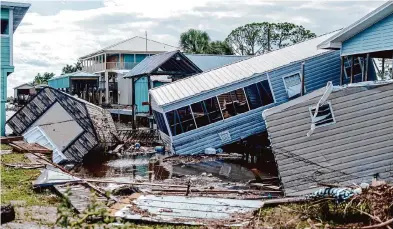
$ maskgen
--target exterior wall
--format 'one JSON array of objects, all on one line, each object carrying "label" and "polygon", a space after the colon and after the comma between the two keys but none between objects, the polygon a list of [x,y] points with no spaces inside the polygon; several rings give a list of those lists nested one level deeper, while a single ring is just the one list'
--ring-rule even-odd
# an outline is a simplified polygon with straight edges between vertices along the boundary
[{"label": "exterior wall", "polygon": [[393,180],[392,166],[393,162],[393,126],[393,83],[387,85],[356,87],[351,87],[333,92],[327,99],[331,104],[335,122],[334,124],[316,128],[311,136],[306,137],[311,125],[310,106],[315,106],[323,95],[324,90],[309,98],[300,103],[267,116],[266,121],[270,140],[278,167],[279,173],[286,195],[302,195],[318,189],[317,183],[331,183],[346,186],[356,183],[365,182],[369,183],[375,174],[379,175],[379,179],[389,182]]},{"label": "exterior wall", "polygon": [[118,85],[118,89],[120,93],[119,100],[119,104],[124,105],[131,105],[132,103],[132,83],[131,79],[125,78],[124,79],[122,74],[117,74]]},{"label": "exterior wall", "polygon": [[148,95],[149,95],[148,90],[148,84],[147,77],[142,77],[135,82],[135,102],[137,106],[137,110],[136,113],[145,113],[149,112],[149,106],[142,106],[142,102],[146,102],[149,100]]},{"label": "exterior wall", "polygon": [[[172,146],[177,154],[193,154],[202,152],[205,148],[212,147],[216,148],[226,144],[238,141],[249,136],[257,134],[266,130],[264,120],[262,119],[261,112],[266,109],[287,102],[288,98],[282,77],[300,72],[302,62],[299,61],[264,74],[260,74],[252,78],[208,92],[202,95],[170,105],[162,109],[166,112],[172,110],[233,90],[247,86],[269,78],[273,95],[275,99],[275,103],[264,106],[209,125],[201,127],[179,135],[173,136]],[[308,93],[325,86],[328,81],[332,81],[334,85],[339,85],[340,69],[340,64],[339,51],[333,51],[305,60],[305,84],[306,92]],[[222,142],[218,134],[224,131],[229,131],[231,137],[230,141]]]},{"label": "exterior wall", "polygon": [[[8,31],[9,35],[0,35],[1,41],[0,39],[1,56],[0,54],[1,59],[0,63],[1,67],[0,74],[0,89],[1,93],[0,104],[0,127],[1,125],[0,132],[1,136],[5,136],[5,123],[6,119],[5,104],[7,100],[7,76],[14,71],[14,67],[11,64],[11,50],[10,46],[12,43],[11,41],[13,28],[9,28]],[[13,24],[11,20],[9,13],[9,9],[1,8],[1,19],[9,19],[9,27]]]},{"label": "exterior wall", "polygon": [[70,78],[68,77],[61,77],[63,78],[58,78],[52,79],[48,81],[48,86],[55,88],[69,88],[70,86]]},{"label": "exterior wall", "polygon": [[372,26],[361,32],[355,36],[344,42],[343,41],[341,55],[344,56],[354,54],[367,53],[380,51],[387,50],[393,50],[393,13],[391,15],[380,21]]}]

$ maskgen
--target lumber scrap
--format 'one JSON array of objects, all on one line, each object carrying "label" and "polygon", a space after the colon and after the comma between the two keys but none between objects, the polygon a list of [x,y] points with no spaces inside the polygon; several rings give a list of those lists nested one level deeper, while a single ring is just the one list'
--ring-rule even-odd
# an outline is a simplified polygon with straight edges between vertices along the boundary
[{"label": "lumber scrap", "polygon": [[15,151],[23,153],[27,152],[34,153],[41,153],[48,154],[52,153],[52,150],[51,150],[36,143],[29,143],[22,141],[14,141],[8,144],[15,150]]},{"label": "lumber scrap", "polygon": [[0,140],[2,144],[8,144],[14,141],[21,141],[23,140],[23,136],[1,136]]}]

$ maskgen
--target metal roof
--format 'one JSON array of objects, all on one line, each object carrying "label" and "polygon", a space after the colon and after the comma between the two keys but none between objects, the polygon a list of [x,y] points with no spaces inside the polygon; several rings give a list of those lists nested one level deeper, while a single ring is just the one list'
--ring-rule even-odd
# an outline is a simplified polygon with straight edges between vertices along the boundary
[{"label": "metal roof", "polygon": [[[154,74],[155,71],[159,72],[159,69],[166,70],[166,68],[174,69],[181,65],[180,69],[182,69],[188,73],[199,73],[203,71],[199,68],[182,53],[178,50],[167,52],[158,54],[145,58],[125,75],[124,78],[126,78],[144,75],[150,74]],[[170,62],[173,57],[176,57],[176,60]],[[167,62],[169,65],[165,66]]]},{"label": "metal roof", "polygon": [[57,76],[56,76],[53,78],[49,80],[49,81],[58,79],[68,77],[87,77],[98,78],[99,76],[95,74],[90,73],[82,71],[78,71],[78,72],[69,73]]},{"label": "metal roof", "polygon": [[[143,220],[152,222],[173,223],[193,224],[196,225],[212,224],[217,225],[221,223],[224,224],[241,225],[248,222],[254,212],[255,211],[263,206],[263,201],[259,200],[244,200],[202,197],[168,196],[143,195],[138,198],[115,213],[115,216],[127,219]],[[140,212],[144,212],[146,214],[141,214]],[[130,206],[134,204],[134,208]],[[137,211],[133,209],[141,209]]]},{"label": "metal roof", "polygon": [[340,49],[343,42],[351,38],[357,34],[363,31],[379,21],[392,14],[393,14],[393,1],[390,0],[385,3],[379,7],[363,17],[347,27],[343,29],[338,33],[319,44],[317,47],[321,49]]},{"label": "metal roof", "polygon": [[188,58],[203,71],[207,71],[237,62],[243,60],[253,57],[251,56],[247,56],[227,55],[222,55],[202,54],[186,54],[184,55]]},{"label": "metal roof", "polygon": [[5,1],[1,1],[0,4],[1,4],[1,8],[12,8],[13,10],[13,29],[14,33],[15,31],[21,22],[24,16],[28,10],[31,5],[30,3],[11,2]]},{"label": "metal roof", "polygon": [[102,53],[107,52],[112,52],[121,51],[125,52],[146,53],[155,53],[166,52],[176,50],[180,48],[171,45],[152,40],[144,38],[144,37],[135,36],[104,48],[100,50],[84,56],[80,57],[80,59],[82,59]]},{"label": "metal roof", "polygon": [[337,31],[315,38],[265,54],[253,57],[219,68],[196,75],[175,81],[176,82],[151,89],[150,92],[156,103],[156,104],[160,106],[169,104],[204,93],[211,90],[240,81],[253,76],[254,74],[267,72],[272,70],[289,64],[293,62],[299,61],[327,52],[327,50],[319,50],[316,46],[320,43],[336,33]]}]

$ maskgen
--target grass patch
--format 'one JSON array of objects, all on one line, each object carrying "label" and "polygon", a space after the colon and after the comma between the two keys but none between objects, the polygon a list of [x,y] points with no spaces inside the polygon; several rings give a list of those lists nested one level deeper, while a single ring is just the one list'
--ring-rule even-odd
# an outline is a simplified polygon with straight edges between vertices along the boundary
[{"label": "grass patch", "polygon": [[12,147],[6,144],[0,144],[0,150],[12,150]]},{"label": "grass patch", "polygon": [[[1,169],[1,204],[8,204],[12,200],[17,200],[26,201],[26,205],[29,206],[35,205],[42,206],[52,206],[59,202],[60,198],[52,194],[51,190],[45,190],[39,193],[35,192],[32,188],[32,182],[40,175],[40,171],[37,169],[19,169],[7,167],[3,165],[0,165]],[[25,158],[23,154],[19,154],[11,153],[13,154],[1,155],[1,162],[10,163],[25,163],[29,161]]]}]

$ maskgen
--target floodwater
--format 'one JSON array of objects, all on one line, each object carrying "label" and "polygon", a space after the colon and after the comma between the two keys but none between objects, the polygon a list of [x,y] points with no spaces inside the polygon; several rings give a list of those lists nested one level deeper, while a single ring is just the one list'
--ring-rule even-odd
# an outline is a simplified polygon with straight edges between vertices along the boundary
[{"label": "floodwater", "polygon": [[[201,162],[172,165],[168,163],[160,163],[155,153],[150,154],[121,156],[120,158],[107,158],[100,162],[85,163],[74,170],[80,177],[87,177],[95,179],[110,179],[125,182],[125,181],[146,180],[164,180],[172,177],[173,176],[184,176],[188,175],[195,176],[199,176],[203,174],[207,176],[217,177],[224,182],[240,182],[244,183],[255,179],[255,174],[250,170],[257,167],[257,165],[248,163],[240,159],[204,161]],[[262,173],[264,177],[272,177],[267,173]]]},{"label": "floodwater", "polygon": [[[11,117],[17,112],[13,111],[6,111],[6,120],[7,120]],[[6,124],[5,133],[7,135],[12,134],[13,132],[11,128],[7,125]]]}]

